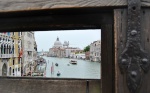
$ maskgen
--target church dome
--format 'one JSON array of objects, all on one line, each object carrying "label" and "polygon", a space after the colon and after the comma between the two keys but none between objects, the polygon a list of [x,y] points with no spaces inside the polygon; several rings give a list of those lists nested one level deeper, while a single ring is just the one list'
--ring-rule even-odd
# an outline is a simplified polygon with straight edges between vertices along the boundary
[{"label": "church dome", "polygon": [[69,42],[65,41],[64,42],[63,46],[68,46],[69,44]]},{"label": "church dome", "polygon": [[61,47],[62,47],[61,41],[60,43],[58,36],[56,40],[54,43],[54,47],[58,48]]}]

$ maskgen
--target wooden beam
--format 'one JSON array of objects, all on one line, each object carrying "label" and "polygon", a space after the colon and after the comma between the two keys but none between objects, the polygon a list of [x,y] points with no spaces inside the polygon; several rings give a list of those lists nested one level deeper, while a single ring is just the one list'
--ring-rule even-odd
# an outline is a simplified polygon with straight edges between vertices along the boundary
[{"label": "wooden beam", "polygon": [[[113,16],[113,13],[109,11],[111,13],[106,13],[106,11],[100,12],[99,9],[87,9],[83,8],[85,9],[55,9],[53,12],[52,10],[32,11],[12,12],[10,12],[0,13],[0,31],[32,31],[51,30],[58,30],[77,29],[99,29],[101,28],[101,24],[105,24],[109,23],[112,24],[112,21],[109,16]],[[110,19],[108,20],[106,22],[106,19]],[[92,12],[92,13],[90,12],[91,10]]]},{"label": "wooden beam", "polygon": [[101,43],[101,61],[102,59],[101,64],[101,73],[102,89],[102,93],[115,93],[115,88],[114,90],[115,85],[114,80],[115,82],[114,75],[115,77],[114,70],[114,62],[113,47],[113,25],[111,24],[103,24],[101,30],[101,35],[102,33],[101,38],[102,36]]},{"label": "wooden beam", "polygon": [[[10,78],[0,77],[0,93],[86,93],[86,87],[87,89],[86,83],[87,85],[87,80],[66,79],[64,80],[59,78],[59,81],[58,79],[44,78],[38,78],[28,77],[30,78],[22,77],[14,77]],[[89,93],[100,93],[101,88],[100,87],[100,80],[89,80]]]},{"label": "wooden beam", "polygon": [[146,7],[150,7],[150,0],[141,0],[142,4],[142,6]]},{"label": "wooden beam", "polygon": [[25,10],[32,10],[47,9],[62,8],[70,8],[75,7],[73,8],[89,7],[104,7],[109,6],[109,7],[113,6],[116,7],[121,6],[125,6],[127,5],[127,1],[125,0],[0,0],[0,12],[12,11]]},{"label": "wooden beam", "polygon": [[[92,7],[115,7],[113,8],[118,7],[123,7],[127,6],[127,0],[0,0],[0,12],[16,11],[31,10],[35,10],[48,9],[65,8],[75,8]],[[145,7],[150,7],[150,0],[141,0],[142,6]]]}]

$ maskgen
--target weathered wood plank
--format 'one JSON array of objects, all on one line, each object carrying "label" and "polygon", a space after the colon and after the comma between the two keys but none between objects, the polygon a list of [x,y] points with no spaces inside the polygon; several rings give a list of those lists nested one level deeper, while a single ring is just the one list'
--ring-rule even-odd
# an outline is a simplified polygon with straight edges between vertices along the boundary
[{"label": "weathered wood plank", "polygon": [[115,90],[116,88],[116,93],[129,93],[129,91],[127,87],[126,78],[126,74],[121,74],[118,64],[118,59],[120,54],[123,50],[125,48],[126,40],[127,23],[127,13],[126,9],[118,9],[114,10],[114,25],[115,41],[115,72],[116,76],[115,74],[116,79],[114,80],[116,80],[115,84],[116,82],[115,88],[116,86]]},{"label": "weathered wood plank", "polygon": [[[113,14],[111,13],[104,13],[96,12],[93,14],[89,12],[84,14],[85,11],[88,11],[85,9],[70,9],[72,10],[54,11],[50,10],[44,11],[38,11],[18,12],[0,13],[0,31],[34,31],[51,30],[59,30],[76,29],[100,29],[101,24],[108,23],[112,23],[112,21],[108,16],[113,16]],[[105,20],[103,19],[109,19],[111,20]],[[73,14],[72,12],[73,10]]]},{"label": "weathered wood plank", "polygon": [[113,63],[114,65],[113,54],[113,33],[112,29],[113,31],[112,27],[113,29],[113,24],[103,24],[101,29],[102,37],[101,35],[102,39],[101,38],[102,42],[101,40],[102,47],[101,45],[102,50],[100,51],[102,51],[101,54],[101,67],[102,65],[101,69],[102,73],[101,71],[102,75],[101,73],[102,88],[102,93],[115,93],[114,90],[114,88],[113,88],[115,84],[114,83],[114,75],[113,71],[114,73],[113,69],[114,71],[114,67]]},{"label": "weathered wood plank", "polygon": [[150,7],[150,0],[141,0],[142,4],[142,6]]},{"label": "weathered wood plank", "polygon": [[[127,0],[0,0],[0,12],[13,11],[30,10],[48,9],[63,8],[73,8],[90,7],[109,7],[107,6],[112,7],[110,6],[114,7],[127,6]],[[141,0],[142,4],[142,6],[150,7],[150,0]]]},{"label": "weathered wood plank", "polygon": [[[120,54],[123,50],[125,46],[126,42],[126,38],[127,24],[127,11],[124,9],[118,9],[114,11],[114,16],[115,24],[114,22],[115,36],[115,64],[116,80],[115,78],[116,82],[116,90],[117,92],[115,93],[130,93],[128,88],[127,85],[126,78],[126,74],[121,74],[120,70],[118,66],[118,59]],[[142,17],[141,22],[141,44],[144,50],[150,55],[150,26],[149,27],[150,23],[150,19],[149,14],[150,16],[150,10],[148,9],[143,9],[141,12],[141,19]],[[149,79],[150,75],[150,71],[147,73],[142,72],[143,75],[142,80],[143,80],[141,84],[139,89],[138,90],[139,92],[137,93],[150,93],[150,81]]]},{"label": "weathered wood plank", "polygon": [[[148,9],[143,9],[141,12],[141,44],[143,48],[149,55],[150,57],[150,40],[149,42],[150,38],[150,15],[149,17],[150,13],[150,10]],[[148,73],[142,73],[144,74],[142,80],[143,78],[143,81],[141,85],[140,92],[138,93],[150,93],[150,79],[149,81],[150,73],[150,69]]]},{"label": "weathered wood plank", "polygon": [[100,7],[107,6],[125,6],[127,4],[126,1],[127,0],[0,0],[0,10],[1,12],[6,11],[10,11],[25,10],[43,9],[58,8],[68,8],[73,7],[77,8],[82,7],[97,7],[102,6]]},{"label": "weathered wood plank", "polygon": [[[86,85],[87,81],[85,80],[62,80],[44,79],[45,78],[41,79],[31,79],[29,78],[27,79],[19,77],[21,78],[4,78],[1,77],[0,84],[0,93],[86,93],[86,87],[87,87]],[[100,80],[89,80],[89,88],[90,92],[88,93],[100,93]]]}]

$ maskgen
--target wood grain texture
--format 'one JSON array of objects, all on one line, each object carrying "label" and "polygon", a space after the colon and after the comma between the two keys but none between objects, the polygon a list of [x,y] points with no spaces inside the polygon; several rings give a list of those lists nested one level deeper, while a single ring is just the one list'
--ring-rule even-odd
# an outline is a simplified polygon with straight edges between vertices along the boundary
[{"label": "wood grain texture", "polygon": [[[142,17],[141,22],[141,44],[143,48],[149,55],[150,57],[150,15],[149,17],[150,13],[150,10],[148,9],[143,9],[141,12],[141,19]],[[149,81],[150,73],[150,69],[149,67],[149,72],[147,73],[142,73],[144,74],[143,77],[143,81],[141,85],[140,92],[138,93],[150,93],[150,79]]]},{"label": "wood grain texture", "polygon": [[113,24],[103,24],[101,30],[102,30],[101,34],[102,34],[101,38],[102,36],[101,42],[102,46],[100,47],[102,48],[101,51],[102,51],[101,54],[101,67],[102,65],[101,70],[102,72],[101,73],[102,89],[102,93],[115,93],[114,90],[114,72],[113,74],[114,67],[113,62],[114,64],[113,55],[113,30],[112,32],[113,28]]},{"label": "wood grain texture", "polygon": [[[115,36],[115,64],[116,80],[115,78],[116,82],[116,93],[130,93],[127,86],[126,78],[126,74],[121,74],[120,71],[118,64],[118,58],[120,54],[123,50],[125,46],[126,42],[126,38],[127,24],[127,11],[124,9],[118,9],[114,11],[114,16],[115,24],[114,22]],[[148,9],[142,9],[141,14],[141,44],[144,50],[150,55],[150,15],[149,17],[150,13],[150,10]],[[142,80],[143,80],[141,85],[140,86],[139,90],[138,88],[138,93],[150,93],[150,81],[149,79],[150,75],[150,71],[147,73],[142,72],[143,76],[142,75]]]},{"label": "wood grain texture", "polygon": [[141,0],[142,4],[142,6],[149,7],[150,7],[150,0]]},{"label": "wood grain texture", "polygon": [[[34,10],[47,9],[64,8],[73,8],[90,7],[108,7],[108,6],[110,7],[127,6],[127,0],[0,0],[0,12],[13,11],[30,10]],[[150,7],[150,0],[141,0],[142,6]]]},{"label": "wood grain texture", "polygon": [[[0,93],[86,93],[86,85],[87,81],[85,80],[56,80],[46,79],[48,80],[44,79],[25,79],[21,78],[19,79],[11,78],[13,79],[3,78],[5,79],[1,78],[0,83]],[[90,92],[88,93],[100,93],[100,80],[89,80],[89,88]]]},{"label": "wood grain texture", "polygon": [[60,8],[68,8],[72,7],[76,8],[83,7],[97,7],[112,6],[123,6],[127,5],[126,0],[0,0],[0,10],[1,12],[8,11],[26,10],[32,10],[45,9]]},{"label": "wood grain texture", "polygon": [[125,74],[121,74],[118,64],[118,59],[120,54],[123,50],[125,48],[126,40],[127,23],[127,13],[126,9],[118,9],[114,10],[114,25],[115,41],[115,78],[116,82],[114,83],[116,83],[115,88],[116,86],[115,90],[116,88],[116,93],[129,93],[129,91],[127,87],[126,78],[126,74],[124,73]]}]

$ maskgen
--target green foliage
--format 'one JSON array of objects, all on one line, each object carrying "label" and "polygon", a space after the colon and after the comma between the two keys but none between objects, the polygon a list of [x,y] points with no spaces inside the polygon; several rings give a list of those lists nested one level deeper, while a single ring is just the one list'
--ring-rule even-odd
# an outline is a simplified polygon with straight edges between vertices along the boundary
[{"label": "green foliage", "polygon": [[89,45],[84,48],[84,52],[90,51],[90,46]]}]

